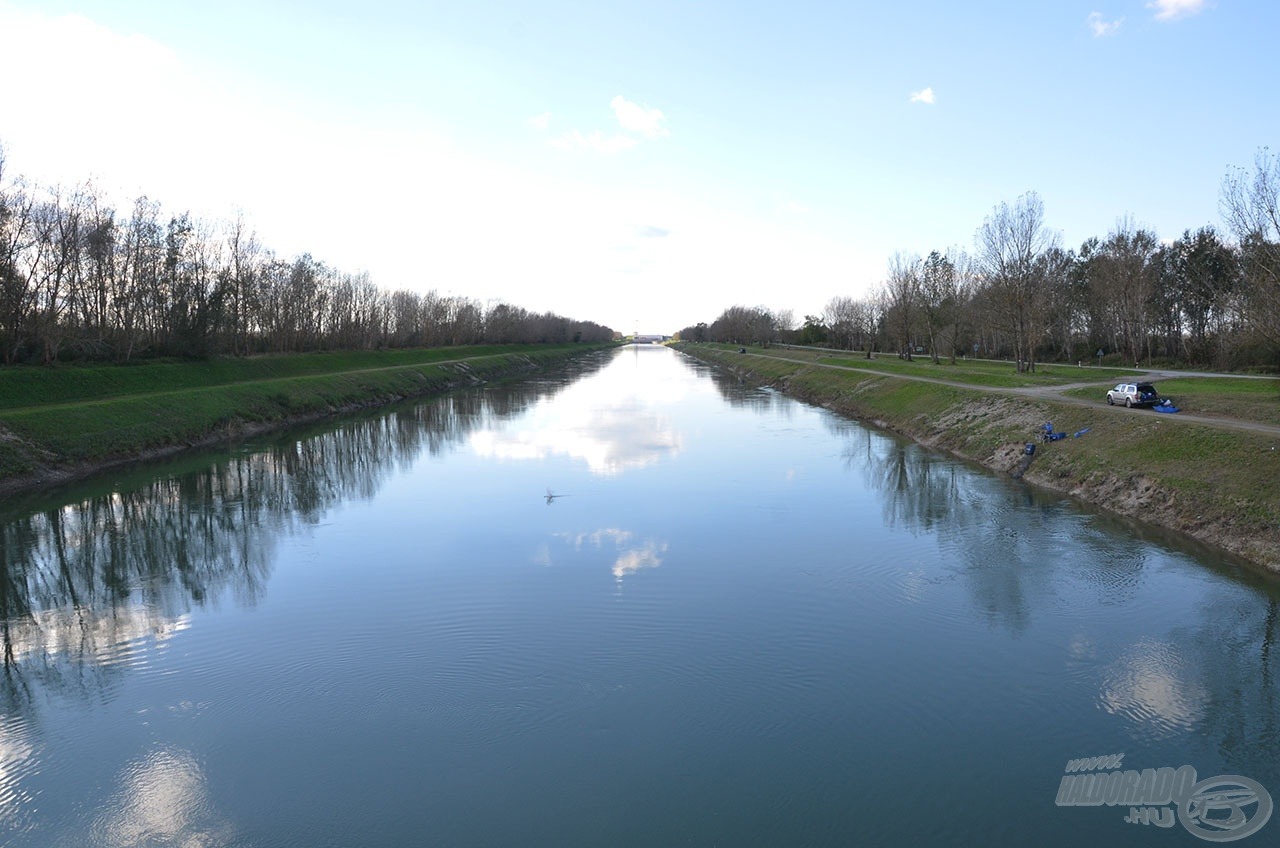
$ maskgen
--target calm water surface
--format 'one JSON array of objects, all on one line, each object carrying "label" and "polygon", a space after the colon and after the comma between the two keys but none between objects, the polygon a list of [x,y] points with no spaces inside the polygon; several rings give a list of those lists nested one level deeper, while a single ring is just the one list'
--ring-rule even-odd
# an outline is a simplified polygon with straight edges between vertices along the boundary
[{"label": "calm water surface", "polygon": [[[1126,807],[1057,807],[1055,801],[1068,759],[1124,753],[1124,769],[1194,766],[1200,777],[1243,774],[1280,796],[1280,711],[1275,644],[1280,593],[1224,559],[764,391],[752,390],[664,348],[613,351],[551,378],[467,393],[139,471],[7,506],[0,519],[4,564],[0,589],[0,844],[8,846],[419,846],[1197,845],[1188,829],[1125,824]],[[1239,844],[1276,845],[1278,821]]]}]

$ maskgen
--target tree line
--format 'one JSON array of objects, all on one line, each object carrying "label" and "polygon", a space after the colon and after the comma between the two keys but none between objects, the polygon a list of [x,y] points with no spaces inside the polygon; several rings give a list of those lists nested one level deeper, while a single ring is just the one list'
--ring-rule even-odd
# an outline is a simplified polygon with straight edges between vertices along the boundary
[{"label": "tree line", "polygon": [[924,354],[936,362],[967,355],[1010,359],[1019,370],[1034,370],[1037,361],[1088,361],[1099,355],[1132,365],[1162,361],[1223,368],[1280,367],[1280,159],[1264,148],[1257,154],[1253,169],[1232,169],[1223,180],[1219,207],[1229,232],[1225,235],[1209,225],[1164,242],[1149,230],[1123,217],[1105,238],[1090,237],[1076,250],[1062,248],[1058,234],[1045,226],[1043,202],[1034,191],[995,207],[975,232],[973,252],[953,248],[924,255],[898,253],[890,258],[884,279],[865,297],[831,297],[820,315],[806,315],[799,325],[788,312],[761,307],[731,306],[712,322],[685,327],[679,334],[682,340],[759,344],[780,341],[862,351],[886,350],[908,359]]},{"label": "tree line", "polygon": [[501,303],[486,306],[469,297],[378,288],[366,273],[343,272],[306,253],[289,259],[277,255],[247,228],[241,215],[231,222],[210,223],[182,214],[165,213],[158,202],[142,196],[122,213],[89,183],[72,189],[32,186],[23,178],[6,179],[4,153],[0,147],[0,361],[6,364],[81,359],[126,361],[149,356],[207,357],[211,355],[500,343],[606,342],[615,336],[610,327]]}]

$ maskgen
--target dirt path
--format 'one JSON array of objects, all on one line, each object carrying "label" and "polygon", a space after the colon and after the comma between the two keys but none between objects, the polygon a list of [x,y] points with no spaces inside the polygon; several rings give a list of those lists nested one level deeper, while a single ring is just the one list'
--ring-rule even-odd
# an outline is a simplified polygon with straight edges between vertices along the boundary
[{"label": "dirt path", "polygon": [[[790,362],[801,365],[839,370],[934,384],[1008,397],[1024,397],[1097,409],[1106,414],[1129,415],[1152,415],[1161,421],[1176,426],[1195,424],[1268,435],[1280,436],[1280,426],[1232,418],[1183,413],[1161,414],[1146,410],[1136,410],[1066,395],[1067,391],[1083,388],[1097,388],[1097,381],[1050,386],[1018,387],[991,387],[944,379],[910,375],[861,367],[852,367],[806,360],[760,352],[751,352],[745,355]],[[1228,375],[1193,372],[1152,371],[1126,380],[1135,382],[1178,377],[1223,377],[1238,376],[1242,379],[1272,379],[1246,375]]]}]

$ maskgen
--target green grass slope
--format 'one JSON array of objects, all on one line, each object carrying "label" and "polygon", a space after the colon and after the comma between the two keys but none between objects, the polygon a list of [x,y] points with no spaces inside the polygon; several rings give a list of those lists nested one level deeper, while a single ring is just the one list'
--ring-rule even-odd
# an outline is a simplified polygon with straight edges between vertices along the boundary
[{"label": "green grass slope", "polygon": [[206,362],[171,362],[126,366],[0,369],[0,483],[11,487],[39,483],[42,477],[84,470],[115,461],[162,453],[351,410],[522,374],[597,348],[584,345],[528,346],[295,355]]}]

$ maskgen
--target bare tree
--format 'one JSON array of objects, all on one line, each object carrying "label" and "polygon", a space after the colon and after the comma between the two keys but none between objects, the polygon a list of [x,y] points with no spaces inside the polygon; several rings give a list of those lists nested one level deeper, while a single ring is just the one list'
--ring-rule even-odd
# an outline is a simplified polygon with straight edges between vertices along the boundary
[{"label": "bare tree", "polygon": [[1236,253],[1222,241],[1212,227],[1204,227],[1194,233],[1187,231],[1170,248],[1167,260],[1162,269],[1165,275],[1164,286],[1177,298],[1177,308],[1184,319],[1187,336],[1186,353],[1192,361],[1211,363],[1226,367],[1233,325],[1241,313],[1236,304],[1239,294],[1239,261]]},{"label": "bare tree", "polygon": [[1256,153],[1253,172],[1248,172],[1241,168],[1230,171],[1224,180],[1220,197],[1220,211],[1240,244],[1250,303],[1249,320],[1259,335],[1273,345],[1280,345],[1280,158],[1264,147]]},{"label": "bare tree", "polygon": [[8,364],[14,361],[24,345],[29,312],[35,303],[35,293],[32,288],[32,275],[41,260],[40,254],[44,244],[38,233],[38,205],[33,194],[19,180],[11,185],[5,185],[3,152],[0,150],[0,341],[3,345],[3,361]]},{"label": "bare tree", "polygon": [[1037,193],[1029,192],[1016,200],[1013,206],[1003,203],[994,208],[976,233],[977,262],[992,304],[1002,325],[1013,337],[1018,371],[1034,370],[1036,348],[1043,330],[1047,294],[1042,255],[1058,245],[1058,234],[1044,228],[1043,205]]},{"label": "bare tree", "polygon": [[977,286],[975,265],[971,256],[962,250],[952,248],[946,257],[954,270],[954,282],[952,290],[952,303],[949,309],[944,310],[946,333],[950,364],[955,365],[957,353],[966,350],[972,339],[974,297]]},{"label": "bare tree", "polygon": [[886,289],[882,288],[873,293],[868,299],[859,302],[860,331],[865,334],[866,342],[866,359],[872,359],[877,345],[877,340],[885,334],[885,323],[891,307],[891,299]]},{"label": "bare tree", "polygon": [[742,344],[750,343],[764,345],[773,340],[776,334],[775,318],[770,311],[762,307],[747,307],[738,305],[727,308],[708,328],[710,337],[714,341]]},{"label": "bare tree", "polygon": [[253,317],[260,307],[260,270],[263,260],[263,249],[255,234],[248,230],[242,212],[238,212],[235,218],[227,227],[226,236],[227,263],[221,273],[220,287],[224,306],[224,324],[230,351],[235,354],[247,354],[250,350],[250,337],[253,327]]},{"label": "bare tree", "polygon": [[142,195],[135,202],[133,211],[123,231],[123,238],[117,244],[117,273],[113,276],[109,296],[110,319],[115,335],[115,352],[118,359],[128,361],[153,325],[151,321],[155,295],[159,287],[164,254],[163,231],[159,223],[159,204]]},{"label": "bare tree", "polygon": [[1096,288],[1096,297],[1107,304],[1115,326],[1119,332],[1117,345],[1136,366],[1149,346],[1153,324],[1151,308],[1158,278],[1158,267],[1154,261],[1159,242],[1155,234],[1134,224],[1131,218],[1123,217],[1102,245],[1096,262],[1093,283]]},{"label": "bare tree", "polygon": [[[31,189],[23,180],[9,180],[0,148],[0,361],[54,361],[63,355],[128,360],[143,355],[205,355],[332,348],[369,349],[397,345],[475,344],[486,338],[486,316],[479,303],[469,298],[399,290],[394,295],[379,288],[366,273],[342,273],[307,253],[287,260],[262,247],[239,215],[215,238],[215,229],[186,213],[162,216],[160,204],[142,195],[133,203],[128,215],[117,215],[91,183],[70,193],[56,189]],[[487,337],[496,342],[560,343],[608,341],[614,336],[609,327],[505,304],[490,318]],[[775,339],[778,323],[768,309],[748,310],[748,337],[763,344]],[[782,324],[795,323],[787,312]]]},{"label": "bare tree", "polygon": [[889,259],[888,275],[883,289],[887,295],[890,319],[899,345],[899,355],[909,361],[912,359],[913,337],[921,297],[922,277],[922,263],[919,256],[896,253]]},{"label": "bare tree", "polygon": [[788,334],[792,332],[796,329],[796,322],[793,309],[785,309],[772,310],[776,332],[780,334]]},{"label": "bare tree", "polygon": [[858,326],[857,303],[852,297],[838,296],[830,299],[824,308],[822,317],[828,332],[828,340],[832,347],[847,350],[854,349],[853,339]]},{"label": "bare tree", "polygon": [[391,329],[391,345],[399,347],[420,346],[425,343],[424,321],[425,311],[422,307],[425,297],[410,291],[401,289],[390,294],[389,308]]},{"label": "bare tree", "polygon": [[78,190],[67,194],[55,188],[48,202],[43,205],[41,238],[48,245],[42,254],[35,294],[36,298],[31,331],[33,343],[38,346],[40,359],[44,364],[51,364],[57,357],[71,324],[78,316],[78,304],[83,292],[81,275],[84,261],[83,250],[84,242],[83,223],[85,196]]},{"label": "bare tree", "polygon": [[[950,319],[956,308],[958,282],[956,266],[952,259],[936,251],[932,251],[921,265],[920,284],[920,306],[931,358],[935,364],[939,363],[939,337],[946,326],[954,326]],[[950,339],[951,360],[954,365],[955,350],[954,339]]]}]

